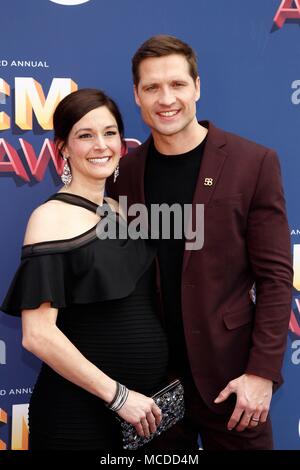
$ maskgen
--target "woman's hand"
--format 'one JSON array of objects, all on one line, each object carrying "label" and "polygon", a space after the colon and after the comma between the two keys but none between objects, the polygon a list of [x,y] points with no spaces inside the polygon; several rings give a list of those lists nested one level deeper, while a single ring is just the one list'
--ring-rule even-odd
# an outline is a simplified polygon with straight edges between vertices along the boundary
[{"label": "woman's hand", "polygon": [[162,414],[160,408],[155,403],[153,399],[134,391],[130,390],[128,397],[125,403],[117,413],[123,419],[134,426],[139,436],[145,437],[149,437],[151,433],[154,433],[161,421]]}]

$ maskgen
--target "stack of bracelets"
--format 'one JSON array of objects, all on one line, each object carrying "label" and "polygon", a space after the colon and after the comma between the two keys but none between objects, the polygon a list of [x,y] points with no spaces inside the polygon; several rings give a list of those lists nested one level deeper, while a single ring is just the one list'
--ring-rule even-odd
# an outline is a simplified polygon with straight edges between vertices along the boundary
[{"label": "stack of bracelets", "polygon": [[115,411],[115,412],[121,409],[121,408],[125,403],[128,397],[129,391],[126,386],[123,385],[117,382],[116,383],[117,386],[115,395],[113,399],[107,406],[110,410]]}]

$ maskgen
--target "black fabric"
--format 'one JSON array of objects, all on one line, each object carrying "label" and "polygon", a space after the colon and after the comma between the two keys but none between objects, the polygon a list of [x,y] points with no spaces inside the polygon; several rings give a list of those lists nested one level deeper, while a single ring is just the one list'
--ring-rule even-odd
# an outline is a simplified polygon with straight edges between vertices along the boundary
[{"label": "black fabric", "polygon": [[[167,341],[159,319],[155,283],[155,250],[143,240],[100,240],[93,231],[88,231],[93,235],[91,239],[82,244],[81,236],[71,239],[69,249],[67,240],[27,245],[22,261],[1,309],[11,314],[20,314],[21,309],[38,307],[42,302],[48,301],[58,309],[57,326],[87,359],[112,378],[139,392],[151,395],[165,385],[168,356]],[[29,411],[30,447],[34,450],[121,450],[120,426],[113,412],[107,409],[100,399],[65,379],[43,362],[30,402]]]},{"label": "black fabric", "polygon": [[[192,202],[206,140],[205,138],[202,143],[187,153],[175,155],[163,155],[156,150],[153,141],[150,145],[145,170],[145,198],[149,214],[151,204],[161,204],[165,203],[170,206],[176,203],[180,205],[183,211],[184,204],[192,204]],[[179,239],[174,238],[174,230],[171,230],[170,239],[162,239],[162,232],[157,243],[161,280],[164,314],[169,342],[171,367],[176,372],[183,376],[190,373],[184,336],[181,305],[181,281],[182,265],[185,241],[184,235]],[[184,234],[184,220],[182,226],[182,234]],[[171,224],[171,229],[175,226]]]},{"label": "black fabric", "polygon": [[[83,234],[67,240],[51,241],[27,245],[22,248],[21,262],[3,302],[0,310],[13,315],[20,315],[23,309],[31,309],[39,307],[43,302],[50,302],[53,307],[58,308],[65,307],[70,304],[82,304],[126,297],[133,291],[139,278],[151,264],[156,254],[154,246],[146,243],[142,240],[120,239],[112,239],[100,240],[97,235],[97,225]],[[91,201],[87,201],[86,209],[97,211],[97,205],[93,209]],[[58,193],[56,199],[62,200],[63,193]],[[80,198],[80,206],[84,203],[84,198]]]},{"label": "black fabric", "polygon": [[[157,312],[154,284],[155,280],[155,269],[153,264],[139,280],[135,289],[128,297],[90,304],[72,306],[59,310],[57,324],[60,329],[80,351],[85,357],[105,373],[132,389],[150,396],[165,384],[168,353],[166,339]],[[120,442],[120,426],[116,419],[115,414],[106,408],[100,399],[68,381],[43,364],[31,398],[29,410],[29,424],[31,436],[31,448],[35,449],[42,445],[47,448],[72,450],[77,449],[110,449]]]}]

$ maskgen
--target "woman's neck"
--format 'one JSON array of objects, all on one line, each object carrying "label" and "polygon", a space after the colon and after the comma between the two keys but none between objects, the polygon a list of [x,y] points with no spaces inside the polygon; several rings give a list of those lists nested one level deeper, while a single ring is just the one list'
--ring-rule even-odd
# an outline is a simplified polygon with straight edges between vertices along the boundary
[{"label": "woman's neck", "polygon": [[71,193],[85,198],[91,201],[100,206],[103,204],[104,193],[105,187],[105,181],[86,182],[84,184],[73,181],[70,184],[67,188],[63,187],[59,192]]}]

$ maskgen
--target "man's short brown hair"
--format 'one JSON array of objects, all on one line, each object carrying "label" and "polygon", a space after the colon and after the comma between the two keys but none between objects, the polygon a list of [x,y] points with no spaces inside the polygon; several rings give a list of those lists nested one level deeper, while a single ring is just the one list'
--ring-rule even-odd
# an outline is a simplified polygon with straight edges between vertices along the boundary
[{"label": "man's short brown hair", "polygon": [[132,71],[134,84],[137,86],[140,80],[139,69],[140,64],[144,59],[152,57],[161,57],[173,54],[179,54],[185,57],[189,65],[189,71],[191,76],[195,81],[198,76],[197,59],[195,51],[186,43],[173,36],[167,35],[157,35],[148,39],[141,45],[132,58]]}]

